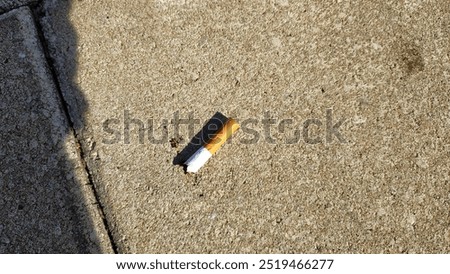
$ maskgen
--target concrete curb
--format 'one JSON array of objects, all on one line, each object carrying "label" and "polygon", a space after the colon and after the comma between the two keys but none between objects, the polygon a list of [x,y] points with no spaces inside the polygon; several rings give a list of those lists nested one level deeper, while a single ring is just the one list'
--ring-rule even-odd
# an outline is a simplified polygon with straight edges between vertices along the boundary
[{"label": "concrete curb", "polygon": [[1,128],[0,135],[2,143],[0,169],[0,186],[2,197],[0,204],[0,253],[113,253],[111,244],[87,174],[84,163],[77,148],[77,142],[69,125],[58,95],[58,91],[45,58],[31,11],[28,7],[21,7],[0,16],[0,59],[2,63],[0,67],[0,116]]},{"label": "concrete curb", "polygon": [[16,8],[27,5],[31,4],[36,3],[39,1],[37,0],[1,0],[0,3],[0,14],[4,13]]}]

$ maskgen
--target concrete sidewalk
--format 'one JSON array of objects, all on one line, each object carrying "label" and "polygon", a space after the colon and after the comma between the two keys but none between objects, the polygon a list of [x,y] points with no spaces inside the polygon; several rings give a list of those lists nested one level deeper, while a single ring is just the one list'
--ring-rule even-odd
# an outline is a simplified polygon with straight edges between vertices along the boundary
[{"label": "concrete sidewalk", "polygon": [[[37,127],[29,128],[27,102],[36,95],[31,88],[52,81],[29,67],[37,63],[45,67],[45,60],[25,58],[26,64],[8,63],[2,67],[1,85],[14,85],[1,88],[2,102],[7,102],[2,111],[17,116],[2,122],[2,141],[29,142],[44,128],[49,128],[47,138],[37,139],[37,146],[51,152],[51,156],[30,152],[27,146],[8,145],[1,150],[11,164],[2,162],[0,188],[15,187],[5,194],[7,203],[1,217],[16,213],[17,194],[37,182],[55,182],[40,187],[35,215],[49,231],[72,231],[63,237],[69,244],[62,252],[110,252],[112,245],[119,253],[446,253],[450,252],[450,66],[450,8],[446,0],[424,1],[376,1],[356,3],[347,1],[197,1],[170,0],[140,1],[67,1],[43,0],[34,9],[57,81],[69,119],[65,120],[55,87],[41,89],[51,100],[41,99]],[[240,119],[244,128],[197,174],[187,174],[174,161],[187,143],[216,112]],[[13,46],[2,40],[0,55],[18,53],[9,61],[20,62],[20,47],[30,47],[30,43],[22,44],[28,27],[14,37],[11,30],[24,18],[33,26],[26,8],[2,16],[1,37],[20,44]],[[8,245],[0,243],[3,252],[41,252],[37,249],[21,247],[18,238],[7,236]],[[22,225],[19,220],[0,227],[0,240]],[[28,81],[24,83],[5,73],[22,66]],[[39,206],[49,208],[49,200],[61,200],[65,202],[50,208],[59,214],[42,215]],[[51,181],[38,176],[55,163],[67,163],[53,169]],[[24,161],[14,156],[31,154],[26,169],[16,163]],[[62,120],[45,124],[48,107],[50,113]],[[51,129],[57,130],[60,142],[45,143],[53,137]],[[178,118],[193,122],[194,130],[184,123],[177,129]],[[70,214],[74,214],[83,223],[79,229]],[[7,107],[15,104],[24,110],[15,112]],[[3,171],[15,166],[12,178]],[[79,205],[76,211],[65,211],[73,204]],[[52,234],[46,238],[51,242],[60,240]],[[40,239],[32,238],[37,246],[45,245]],[[101,206],[101,213],[92,205],[97,201]],[[70,176],[68,192],[65,175],[76,173]],[[71,243],[74,234],[83,241]],[[21,97],[7,95],[22,90]],[[28,226],[40,229],[38,221]],[[78,155],[75,145],[78,141],[81,145]],[[27,126],[17,127],[22,119]],[[21,186],[12,182],[30,182]],[[23,176],[37,176],[27,181]],[[56,219],[60,228],[55,230]]]},{"label": "concrete sidewalk", "polygon": [[1,0],[0,3],[0,14],[3,13],[16,9],[23,6],[36,4],[39,1],[37,0]]},{"label": "concrete sidewalk", "polygon": [[24,7],[0,15],[0,136],[0,253],[100,253],[112,251],[108,236],[81,158],[77,147],[77,143],[69,126],[55,85],[41,46],[30,8]]}]

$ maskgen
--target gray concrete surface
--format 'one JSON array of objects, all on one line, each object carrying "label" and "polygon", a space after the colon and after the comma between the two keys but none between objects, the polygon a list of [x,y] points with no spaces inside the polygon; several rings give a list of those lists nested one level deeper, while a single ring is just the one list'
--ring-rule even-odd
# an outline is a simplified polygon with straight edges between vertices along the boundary
[{"label": "gray concrete surface", "polygon": [[72,131],[69,127],[39,40],[32,15],[28,7],[25,7],[0,15],[0,190],[0,253],[107,253],[112,251],[106,230],[82,162]]},{"label": "gray concrete surface", "polygon": [[[233,252],[390,253],[450,253],[450,160],[449,140],[450,8],[446,0],[426,1],[244,1],[184,1],[178,0],[134,1],[49,1],[44,1],[44,14],[41,19],[64,94],[81,140],[119,252],[186,253]],[[268,143],[262,136],[256,144],[243,144],[252,135],[242,130],[196,175],[186,175],[180,166],[173,165],[173,159],[186,143],[172,146],[169,139],[175,136],[173,124],[162,125],[162,119],[171,119],[177,110],[184,119],[191,110],[199,120],[205,121],[218,111],[241,120],[252,118],[261,119],[267,110],[279,121],[284,118],[294,119],[295,124],[274,133],[275,143]],[[130,144],[124,144],[124,112],[143,121],[154,119],[158,136],[167,129],[169,137],[161,144],[139,143],[136,126],[132,125]],[[318,119],[322,124],[313,134],[322,142],[312,145],[302,140],[286,146],[285,141],[307,119]],[[333,121],[346,120],[340,128],[346,142],[341,144],[334,135],[331,143],[326,141],[326,109],[332,109]],[[103,123],[109,119],[119,119],[110,132],[104,130]],[[105,144],[114,137],[114,130],[122,139],[114,144]],[[192,136],[184,126],[181,132],[184,141]],[[261,133],[264,127],[260,123],[251,126]]]},{"label": "gray concrete surface", "polygon": [[19,7],[31,4],[35,4],[39,1],[37,0],[0,0],[0,14],[11,10]]}]

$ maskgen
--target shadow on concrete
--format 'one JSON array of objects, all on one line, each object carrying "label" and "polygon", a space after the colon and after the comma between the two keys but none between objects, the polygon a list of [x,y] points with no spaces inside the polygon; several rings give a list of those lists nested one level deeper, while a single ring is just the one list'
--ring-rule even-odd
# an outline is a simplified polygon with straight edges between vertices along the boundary
[{"label": "shadow on concrete", "polygon": [[[0,65],[0,141],[0,253],[92,253],[111,252],[101,247],[105,244],[105,236],[98,235],[98,228],[106,225],[101,218],[92,218],[93,212],[100,216],[99,211],[95,210],[96,202],[92,184],[87,176],[84,163],[78,160],[79,142],[73,138],[73,129],[80,135],[84,129],[84,115],[88,105],[83,95],[74,82],[77,70],[77,35],[68,17],[72,1],[49,1],[45,0],[31,7],[32,16],[27,7],[7,12],[20,14],[33,18],[49,66],[46,68],[45,60],[36,65],[28,56],[37,56],[35,52],[30,53],[22,48],[27,48],[21,40],[27,40],[27,30],[17,31],[25,25],[15,18],[0,21],[0,50]],[[47,80],[56,82],[56,89],[43,87],[40,83]],[[43,33],[41,22],[48,24],[46,30],[52,29],[53,33]],[[43,81],[41,76],[35,75],[37,70],[51,77]],[[49,37],[57,37],[57,41],[50,41],[51,47],[47,42]],[[90,199],[85,195],[91,191]],[[40,54],[39,46],[34,46]]]}]

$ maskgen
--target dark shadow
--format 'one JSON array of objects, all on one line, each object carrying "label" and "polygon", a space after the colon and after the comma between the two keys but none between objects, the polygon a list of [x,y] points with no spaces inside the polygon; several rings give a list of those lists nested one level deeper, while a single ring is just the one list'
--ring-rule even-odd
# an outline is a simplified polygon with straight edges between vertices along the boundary
[{"label": "dark shadow", "polygon": [[203,146],[206,142],[210,140],[215,133],[224,125],[228,118],[221,113],[217,111],[205,124],[201,130],[194,136],[183,150],[177,154],[173,160],[173,165],[183,165],[193,153]]},{"label": "dark shadow", "polygon": [[[94,188],[83,161],[79,161],[78,153],[85,159],[80,141],[86,130],[84,117],[88,104],[75,82],[77,70],[77,35],[68,18],[71,5],[69,0],[55,1],[42,0],[30,6],[6,12],[13,20],[0,20],[0,63],[0,249],[0,253],[98,253],[111,251],[111,249],[102,249],[102,242],[109,246],[109,239],[98,235],[97,231],[107,225],[99,215],[93,221],[92,214],[98,205]],[[38,41],[32,40],[37,51],[29,49],[22,41],[33,36],[38,33]],[[54,87],[41,86],[42,81],[55,83]],[[36,70],[43,71],[47,77],[36,76]],[[20,21],[24,18],[30,22],[24,25]],[[17,31],[24,26],[31,30]],[[73,139],[73,131],[77,137]],[[21,59],[16,56],[26,56]]]}]

